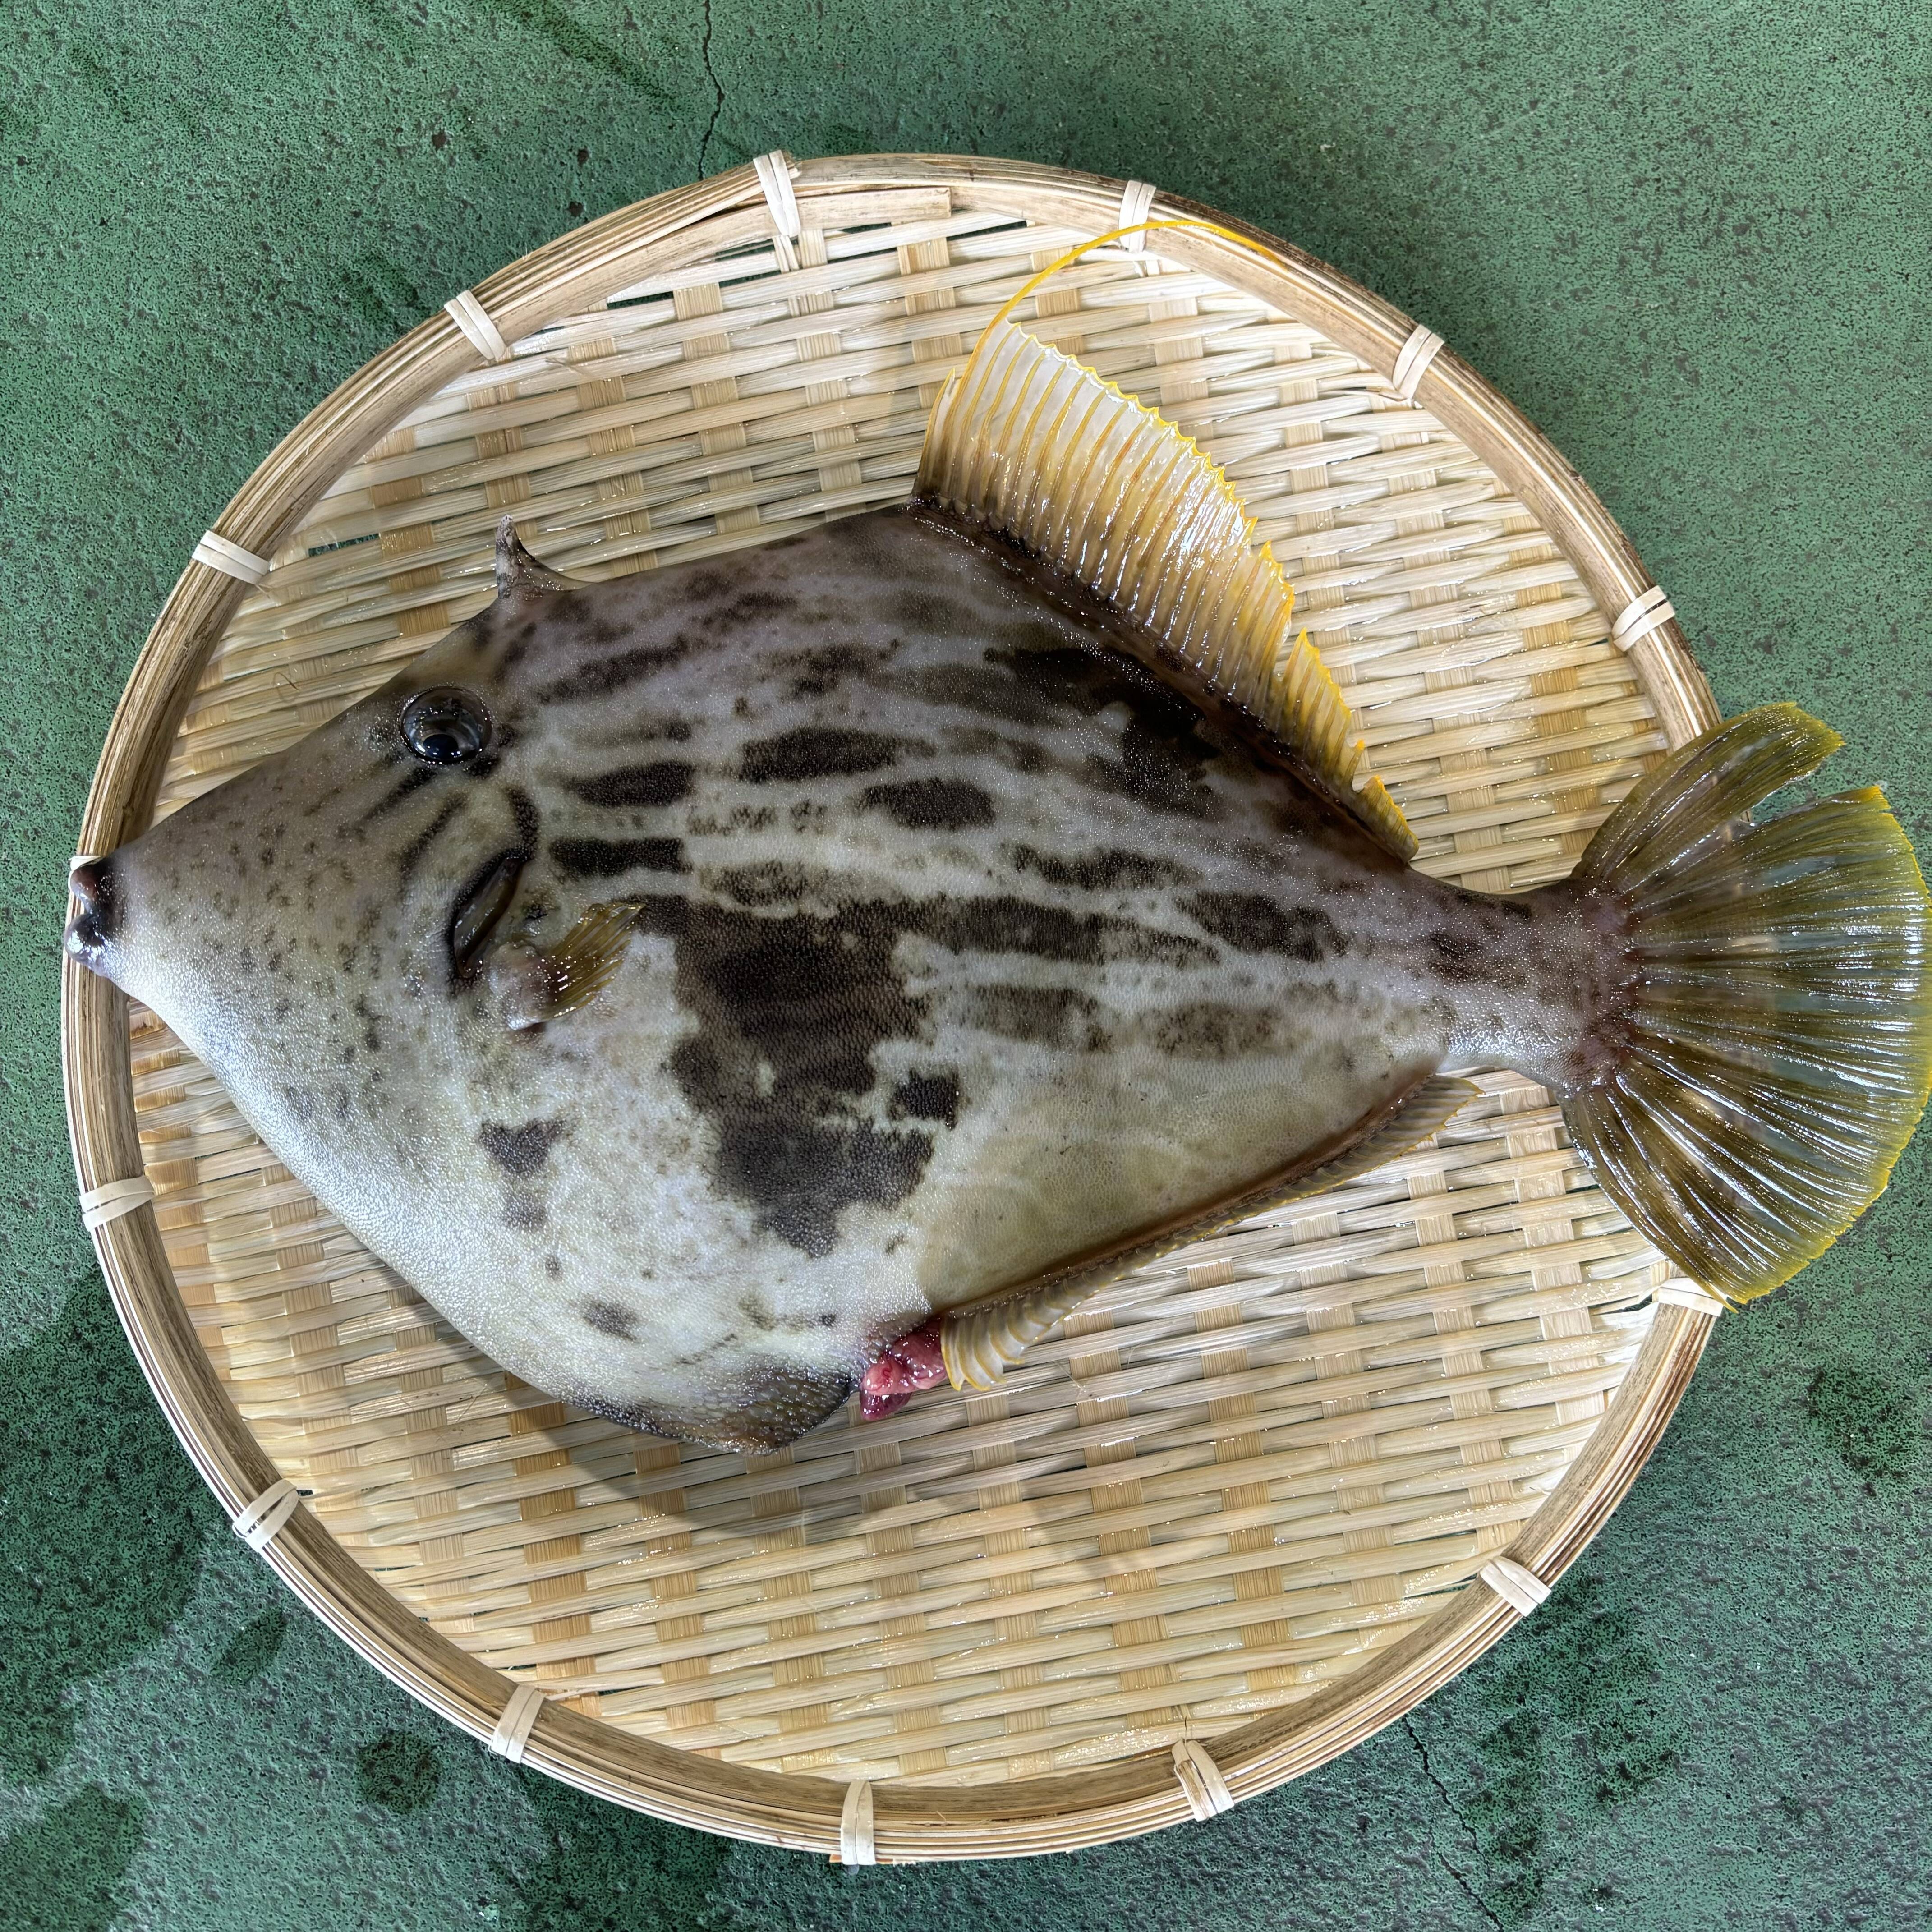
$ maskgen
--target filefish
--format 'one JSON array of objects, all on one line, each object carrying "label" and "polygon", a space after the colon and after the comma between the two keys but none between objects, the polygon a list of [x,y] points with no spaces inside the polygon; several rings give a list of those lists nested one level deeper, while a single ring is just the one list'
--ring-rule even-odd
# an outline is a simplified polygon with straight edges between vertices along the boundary
[{"label": "filefish", "polygon": [[1732,1300],[1764,1292],[1824,1248],[1882,1189],[1932,1084],[1932,917],[1912,851],[1878,791],[1851,791],[1756,824],[1751,808],[1837,747],[1836,735],[1789,705],[1750,711],[1681,750],[1636,785],[1562,884],[1510,897],[1460,890],[1414,868],[1415,842],[1292,610],[1290,589],[1220,471],[1160,416],[1003,318],[935,405],[914,500],[728,556],[587,584],[546,568],[503,524],[494,602],[336,718],[76,874],[68,951],[152,1006],[217,1075],[280,1162],[474,1343],[536,1387],[644,1430],[752,1451],[780,1448],[860,1392],[872,1414],[943,1378],[982,1387],[1093,1287],[1166,1249],[1370,1167],[1438,1128],[1470,1090],[1457,1069],[1514,1067],[1546,1085],[1605,1190],[1679,1269]]}]

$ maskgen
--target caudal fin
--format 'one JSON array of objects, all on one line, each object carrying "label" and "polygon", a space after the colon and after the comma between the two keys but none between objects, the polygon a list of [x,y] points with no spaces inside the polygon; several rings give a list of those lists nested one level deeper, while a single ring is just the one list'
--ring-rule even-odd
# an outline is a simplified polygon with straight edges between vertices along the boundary
[{"label": "caudal fin", "polygon": [[1659,1248],[1696,1281],[1736,1301],[1768,1292],[1822,1251],[1880,1193],[1932,1089],[1932,906],[1910,843],[1876,788],[1847,792],[1754,824],[1751,806],[1815,768],[1843,741],[1792,704],[1754,710],[1706,734],[1646,777],[1600,830],[1580,862],[1576,883],[1619,902],[1628,922],[1635,973],[1624,1054],[1565,1105],[1567,1118],[1606,1188]]}]

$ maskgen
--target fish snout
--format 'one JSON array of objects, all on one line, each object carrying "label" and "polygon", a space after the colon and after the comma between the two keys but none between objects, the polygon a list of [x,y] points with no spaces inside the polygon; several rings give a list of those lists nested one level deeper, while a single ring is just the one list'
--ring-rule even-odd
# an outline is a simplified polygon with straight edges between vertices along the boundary
[{"label": "fish snout", "polygon": [[123,896],[118,891],[112,856],[82,862],[71,868],[69,879],[70,892],[81,908],[68,923],[64,936],[64,948],[72,958],[99,972],[109,944],[119,927],[123,910]]}]

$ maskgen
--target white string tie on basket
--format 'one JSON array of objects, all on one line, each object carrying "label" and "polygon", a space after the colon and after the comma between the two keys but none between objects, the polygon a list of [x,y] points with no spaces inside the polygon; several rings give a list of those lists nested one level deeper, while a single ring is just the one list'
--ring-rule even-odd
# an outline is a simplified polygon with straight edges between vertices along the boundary
[{"label": "white string tie on basket", "polygon": [[523,1762],[529,1737],[545,1700],[542,1690],[533,1683],[520,1682],[515,1684],[488,1742],[490,1750],[515,1764]]},{"label": "white string tie on basket", "polygon": [[1660,586],[1653,586],[1632,600],[1611,626],[1610,640],[1618,650],[1628,652],[1634,644],[1676,617],[1674,608]]},{"label": "white string tie on basket", "polygon": [[[1140,180],[1130,180],[1124,189],[1116,227],[1136,230],[1148,220],[1157,190],[1154,184]],[[1144,232],[1126,235],[1120,244],[1130,255],[1139,255],[1146,250],[1147,237]]]},{"label": "white string tie on basket", "polygon": [[1413,401],[1421,379],[1445,343],[1444,337],[1418,323],[1399,352],[1391,375],[1395,389],[1405,401]]},{"label": "white string tie on basket", "polygon": [[83,1226],[91,1232],[130,1214],[156,1198],[153,1184],[144,1174],[108,1182],[83,1191],[79,1197]]},{"label": "white string tie on basket", "polygon": [[494,364],[511,361],[513,352],[493,319],[472,292],[466,289],[444,304],[445,310],[484,362]]},{"label": "white string tie on basket", "polygon": [[1546,1600],[1550,1593],[1550,1586],[1525,1565],[1505,1556],[1497,1556],[1484,1564],[1478,1573],[1479,1579],[1521,1616],[1526,1617]]},{"label": "white string tie on basket", "polygon": [[848,1785],[842,1811],[840,1826],[840,1862],[845,1865],[872,1865],[877,1864],[873,1788],[868,1780],[855,1780]]},{"label": "white string tie on basket", "polygon": [[788,155],[781,149],[756,157],[754,165],[773,224],[775,250],[780,269],[786,273],[796,270],[800,263],[795,245],[802,234],[802,224],[792,184],[792,169]]},{"label": "white string tie on basket", "polygon": [[1173,1746],[1173,1760],[1176,1773],[1192,1814],[1197,1821],[1204,1822],[1232,1809],[1235,1802],[1218,1766],[1203,1748],[1194,1741],[1183,1739]]},{"label": "white string tie on basket", "polygon": [[270,562],[231,541],[212,529],[197,542],[191,554],[193,560],[230,576],[251,586],[259,586],[270,571]]},{"label": "white string tie on basket", "polygon": [[1683,1278],[1669,1280],[1654,1292],[1652,1300],[1658,1306],[1675,1306],[1714,1317],[1724,1313],[1726,1306],[1720,1298],[1696,1284]]},{"label": "white string tie on basket", "polygon": [[253,1552],[261,1553],[292,1516],[302,1498],[292,1481],[283,1478],[272,1484],[231,1517],[231,1527]]}]

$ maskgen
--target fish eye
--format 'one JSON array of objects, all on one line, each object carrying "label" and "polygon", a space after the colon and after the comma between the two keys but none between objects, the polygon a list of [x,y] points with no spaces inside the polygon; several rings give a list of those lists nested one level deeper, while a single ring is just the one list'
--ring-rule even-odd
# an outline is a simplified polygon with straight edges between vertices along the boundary
[{"label": "fish eye", "polygon": [[494,727],[488,712],[476,694],[458,687],[438,687],[420,692],[410,700],[401,712],[400,734],[414,756],[430,765],[446,766],[463,764],[476,757],[489,742]]}]

